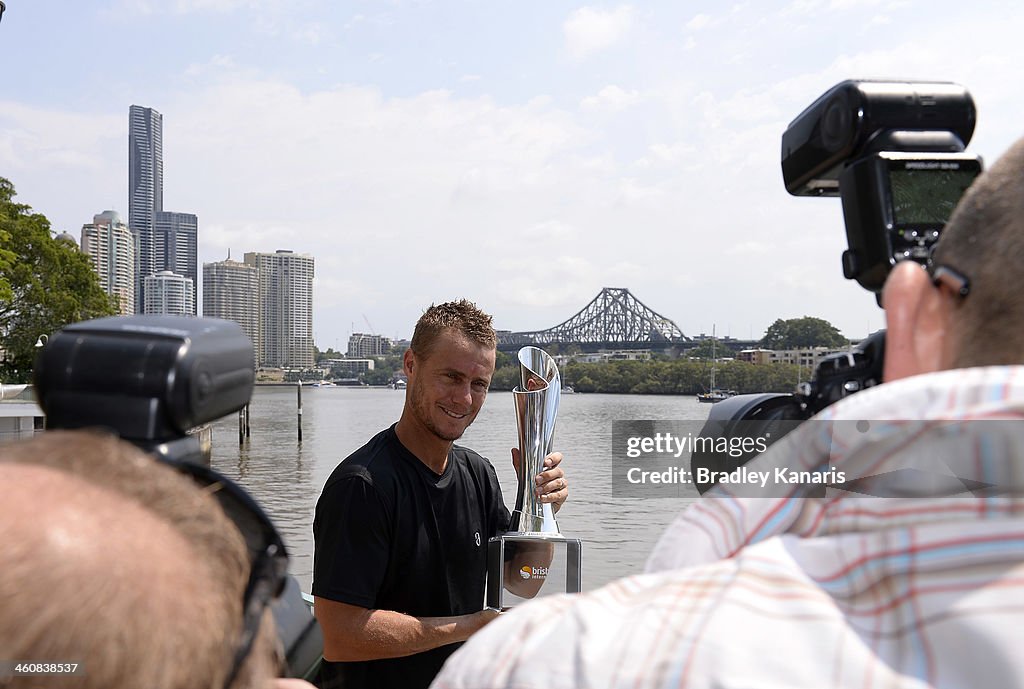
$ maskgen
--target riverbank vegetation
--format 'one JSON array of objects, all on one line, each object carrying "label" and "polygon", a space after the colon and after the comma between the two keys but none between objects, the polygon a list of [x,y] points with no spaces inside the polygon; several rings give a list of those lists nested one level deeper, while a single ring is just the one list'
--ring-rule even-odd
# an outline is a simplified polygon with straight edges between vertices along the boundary
[{"label": "riverbank vegetation", "polygon": [[[708,390],[711,361],[673,360],[617,361],[602,363],[585,363],[571,362],[561,367],[562,383],[570,386],[577,392],[631,394],[695,394]],[[778,363],[757,365],[739,361],[719,361],[714,364],[716,387],[743,393],[766,392],[792,392],[799,380],[807,380],[812,373],[805,368],[802,372],[796,365]],[[519,368],[511,363],[496,370],[490,390],[510,390],[519,383]]]},{"label": "riverbank vegetation", "polygon": [[[712,362],[710,356],[699,358],[691,356],[703,354],[703,350],[693,350],[684,358],[657,357],[651,360],[586,363],[572,361],[559,367],[563,384],[571,386],[576,392],[627,394],[694,394],[707,391],[710,383]],[[716,387],[742,393],[765,392],[792,392],[798,382],[808,380],[814,372],[805,366],[801,372],[798,366],[784,363],[756,364],[731,360],[714,361]],[[496,370],[490,387],[491,391],[509,391],[519,384],[520,375],[517,361],[511,353],[497,352]],[[369,385],[387,385],[401,372],[402,362],[399,353],[377,358],[375,370],[360,373],[360,381]],[[719,342],[719,355],[723,348]]]}]

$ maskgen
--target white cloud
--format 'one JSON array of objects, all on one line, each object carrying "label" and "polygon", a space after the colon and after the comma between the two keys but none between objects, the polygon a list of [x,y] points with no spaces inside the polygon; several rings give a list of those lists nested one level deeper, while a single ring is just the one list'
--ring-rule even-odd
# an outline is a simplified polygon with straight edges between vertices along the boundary
[{"label": "white cloud", "polygon": [[625,109],[637,103],[640,98],[638,91],[627,91],[616,85],[610,85],[603,87],[596,95],[584,97],[581,102],[581,107],[588,109],[599,109],[617,112]]},{"label": "white cloud", "polygon": [[686,28],[693,31],[698,31],[712,25],[713,21],[711,16],[706,14],[701,13],[696,15],[686,23]]},{"label": "white cloud", "polygon": [[[561,255],[545,260],[527,261],[522,258],[502,260],[498,265],[502,273],[509,276],[499,282],[498,299],[504,303],[515,303],[529,307],[542,307],[575,305],[579,308],[586,304],[598,290],[593,287],[601,282],[598,268],[590,261],[579,256]],[[552,321],[545,326],[555,325],[558,321]],[[562,320],[572,314],[566,314]]]},{"label": "white cloud", "polygon": [[569,224],[558,220],[546,220],[528,227],[523,231],[522,236],[529,239],[539,239],[549,241],[564,241],[574,239],[578,236],[578,232],[576,228]]},{"label": "white cloud", "polygon": [[304,24],[293,29],[290,34],[293,39],[311,46],[317,46],[330,40],[332,33],[329,26],[321,22],[314,22]]},{"label": "white cloud", "polygon": [[174,0],[169,2],[162,0],[118,0],[110,11],[115,14],[122,12],[145,15],[172,13],[179,14],[185,14],[209,12],[223,13],[232,11],[243,7],[256,8],[262,4],[266,4],[266,0]]},{"label": "white cloud", "polygon": [[234,70],[238,67],[232,56],[227,55],[216,54],[204,63],[191,63],[184,71],[185,76],[190,77],[199,77],[211,73]]},{"label": "white cloud", "polygon": [[[979,107],[978,132],[970,147],[993,160],[1019,133],[1020,94],[1006,86],[1006,75],[1024,60],[1013,21],[994,21],[982,11],[949,18],[952,5],[914,16],[891,3],[811,1],[790,2],[791,17],[757,3],[716,5],[703,17],[667,4],[571,5],[552,44],[500,50],[500,65],[483,56],[463,25],[425,27],[446,43],[443,55],[429,61],[403,30],[411,16],[408,3],[382,4],[387,14],[360,16],[335,8],[336,22],[307,2],[278,23],[285,0],[261,0],[259,7],[280,41],[252,31],[254,20],[238,23],[239,33],[210,44],[171,41],[173,56],[154,54],[151,62],[103,82],[65,59],[48,100],[31,89],[8,89],[21,104],[0,101],[0,173],[15,182],[20,198],[73,232],[104,207],[126,214],[127,104],[140,101],[164,112],[165,206],[200,214],[200,259],[215,260],[253,250],[293,249],[316,256],[315,324],[318,341],[331,346],[364,311],[388,335],[405,335],[426,302],[467,295],[495,312],[500,327],[533,328],[559,323],[588,302],[603,285],[625,286],[691,333],[731,320],[739,332],[759,334],[775,317],[820,313],[854,336],[864,334],[865,313],[877,313],[872,297],[842,278],[837,259],[845,245],[841,207],[835,199],[795,199],[785,194],[779,171],[779,138],[789,120],[827,88],[846,77],[893,76],[956,80],[970,87]],[[242,0],[108,0],[151,13],[195,12],[188,22],[124,21],[124,29],[235,21],[215,13],[248,7]],[[296,33],[320,20],[338,31],[355,26],[344,43],[307,33],[316,51]],[[490,28],[498,39],[530,30],[521,12]],[[950,46],[942,41],[954,27],[961,40]],[[275,48],[254,56],[255,39]],[[550,58],[561,49],[572,64]],[[897,33],[912,18],[914,31]]]},{"label": "white cloud", "polygon": [[591,7],[583,7],[574,11],[564,23],[563,30],[567,51],[574,60],[582,60],[594,53],[608,49],[623,40],[628,33],[634,21],[634,11],[630,5],[623,5],[611,10],[604,10]]}]

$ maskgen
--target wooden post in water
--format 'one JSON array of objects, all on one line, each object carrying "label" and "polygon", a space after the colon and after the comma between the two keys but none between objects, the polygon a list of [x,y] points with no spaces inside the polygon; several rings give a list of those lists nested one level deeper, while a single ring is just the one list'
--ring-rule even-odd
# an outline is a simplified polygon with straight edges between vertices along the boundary
[{"label": "wooden post in water", "polygon": [[246,403],[244,408],[245,418],[245,437],[248,438],[250,437],[250,403]]},{"label": "wooden post in water", "polygon": [[239,443],[241,446],[244,442],[244,423],[245,407],[239,410],[238,425],[238,431]]},{"label": "wooden post in water", "polygon": [[301,388],[302,384],[300,379],[297,385],[297,411],[298,433],[298,442],[302,443],[302,399]]}]

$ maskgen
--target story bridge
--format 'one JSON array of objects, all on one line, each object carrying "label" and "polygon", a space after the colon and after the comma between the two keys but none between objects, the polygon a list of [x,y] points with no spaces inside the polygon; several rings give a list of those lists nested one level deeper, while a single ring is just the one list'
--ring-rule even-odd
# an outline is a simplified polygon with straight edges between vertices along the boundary
[{"label": "story bridge", "polygon": [[524,346],[576,345],[583,351],[595,351],[601,349],[662,349],[691,342],[673,321],[650,309],[625,288],[606,287],[585,307],[563,323],[543,330],[523,332],[498,332],[498,350],[513,352]]}]

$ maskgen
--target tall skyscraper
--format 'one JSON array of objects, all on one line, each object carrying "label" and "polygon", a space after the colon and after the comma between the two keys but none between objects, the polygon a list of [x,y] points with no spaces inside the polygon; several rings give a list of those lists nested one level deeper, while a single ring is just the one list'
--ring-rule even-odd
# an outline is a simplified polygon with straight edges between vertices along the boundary
[{"label": "tall skyscraper", "polygon": [[136,312],[145,312],[145,278],[161,271],[170,271],[192,279],[193,292],[191,301],[195,315],[196,289],[198,285],[197,262],[197,218],[194,214],[163,211],[163,180],[162,115],[154,109],[132,104],[129,115],[129,226],[137,241]]},{"label": "tall skyscraper", "polygon": [[190,278],[175,274],[170,271],[161,271],[144,278],[145,301],[143,314],[192,315],[196,313],[193,298],[194,291],[193,282]]},{"label": "tall skyscraper", "polygon": [[[162,269],[190,278],[193,283],[192,303],[196,305],[196,288],[198,283],[197,264],[197,215],[167,211],[157,211],[155,218],[155,251]],[[197,312],[193,310],[193,315]]]},{"label": "tall skyscraper", "polygon": [[203,316],[218,318],[234,321],[240,325],[253,344],[255,364],[259,365],[259,287],[258,272],[256,266],[229,260],[203,264]]},{"label": "tall skyscraper", "polygon": [[154,109],[132,104],[129,114],[129,228],[136,237],[138,246],[136,280],[136,312],[144,313],[144,278],[166,268],[158,259],[155,240],[156,213],[163,210],[163,176],[162,115]]},{"label": "tall skyscraper", "polygon": [[136,312],[135,292],[136,284],[136,253],[135,236],[121,220],[117,211],[108,210],[94,216],[92,224],[83,225],[81,235],[81,250],[89,256],[103,289],[118,300],[119,314],[130,315]]},{"label": "tall skyscraper", "polygon": [[287,368],[311,368],[314,364],[312,313],[312,282],[314,275],[314,257],[279,249],[274,253],[245,253],[244,262],[257,268],[259,288],[259,365]]}]

